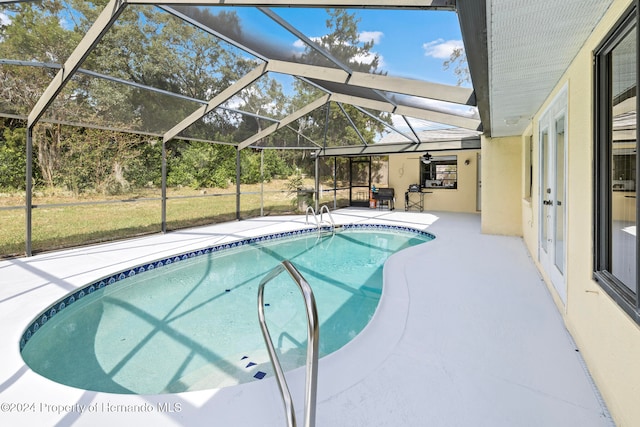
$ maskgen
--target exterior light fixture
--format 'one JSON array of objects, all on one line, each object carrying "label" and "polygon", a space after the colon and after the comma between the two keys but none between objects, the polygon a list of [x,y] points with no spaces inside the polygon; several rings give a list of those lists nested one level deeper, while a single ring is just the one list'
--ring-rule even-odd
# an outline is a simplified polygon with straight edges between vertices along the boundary
[{"label": "exterior light fixture", "polygon": [[504,121],[507,126],[512,126],[518,124],[518,123],[522,117],[520,116],[508,116],[506,117],[505,117]]},{"label": "exterior light fixture", "polygon": [[420,159],[423,164],[430,164],[431,162],[432,157],[427,151]]}]

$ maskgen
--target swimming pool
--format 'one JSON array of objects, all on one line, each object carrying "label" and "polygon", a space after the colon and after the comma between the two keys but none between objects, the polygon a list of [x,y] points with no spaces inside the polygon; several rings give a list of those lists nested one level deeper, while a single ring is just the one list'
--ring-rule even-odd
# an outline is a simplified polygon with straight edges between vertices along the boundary
[{"label": "swimming pool", "polygon": [[[319,237],[315,231],[308,230],[261,237],[178,255],[115,274],[70,294],[40,314],[25,331],[20,344],[23,357],[31,369],[57,382],[85,389],[108,392],[149,394],[178,392],[222,387],[272,376],[272,370],[258,325],[256,304],[258,283],[267,272],[285,258],[292,261],[314,289],[319,312],[320,330],[320,356],[328,354],[343,346],[364,328],[375,311],[382,289],[382,265],[391,253],[434,238],[430,234],[402,227],[374,226],[345,226],[344,231]],[[303,365],[306,353],[306,330],[304,305],[296,287],[285,274],[268,284],[265,294],[265,311],[271,334],[280,352],[283,368],[287,370]]]}]

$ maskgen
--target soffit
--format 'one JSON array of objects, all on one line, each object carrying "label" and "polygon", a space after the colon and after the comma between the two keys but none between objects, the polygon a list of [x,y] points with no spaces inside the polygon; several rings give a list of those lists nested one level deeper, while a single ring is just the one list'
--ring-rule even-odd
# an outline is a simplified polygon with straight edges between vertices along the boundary
[{"label": "soffit", "polygon": [[487,47],[488,51],[489,103],[491,120],[490,129],[484,129],[494,137],[521,134],[566,70],[611,3],[611,0],[541,0],[533,2],[529,0],[487,0]]}]

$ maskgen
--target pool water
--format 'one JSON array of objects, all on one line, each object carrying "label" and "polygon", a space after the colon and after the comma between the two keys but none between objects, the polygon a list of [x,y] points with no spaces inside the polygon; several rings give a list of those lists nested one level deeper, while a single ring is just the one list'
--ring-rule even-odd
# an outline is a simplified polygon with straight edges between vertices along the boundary
[{"label": "pool water", "polygon": [[[273,376],[273,372],[260,330],[257,312],[257,291],[260,280],[282,260],[289,259],[310,284],[315,294],[320,324],[319,352],[321,357],[337,350],[354,338],[366,325],[373,315],[381,295],[383,264],[390,254],[431,239],[419,233],[376,230],[348,230],[319,237],[315,232],[299,237],[273,240],[196,257],[127,278],[84,297],[50,318],[29,340],[22,351],[23,358],[34,371],[57,382],[85,389],[105,392],[146,394],[169,393],[223,387]],[[265,287],[265,313],[270,332],[286,370],[304,365],[306,354],[306,317],[303,299],[296,285],[287,274],[281,274]]]}]

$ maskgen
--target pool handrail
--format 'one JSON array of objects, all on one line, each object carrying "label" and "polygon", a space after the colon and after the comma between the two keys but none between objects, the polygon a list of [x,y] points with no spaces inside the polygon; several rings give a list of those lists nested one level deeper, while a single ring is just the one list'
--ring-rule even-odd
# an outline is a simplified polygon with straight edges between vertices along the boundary
[{"label": "pool handrail", "polygon": [[315,421],[317,386],[319,327],[317,309],[314,294],[309,284],[290,261],[284,260],[270,271],[260,282],[258,292],[258,312],[261,329],[274,370],[285,408],[288,427],[296,427],[296,420],[293,402],[284,374],[277,355],[266,323],[264,311],[264,287],[270,281],[286,270],[299,287],[305,302],[307,318],[307,329],[308,335],[306,371],[305,414],[305,427],[315,427]]},{"label": "pool handrail", "polygon": [[309,215],[310,211],[312,216],[313,217],[317,227],[320,229],[320,225],[317,218],[314,208],[312,206],[308,206],[306,210],[305,219],[305,224],[309,224],[309,219],[308,221]]},{"label": "pool handrail", "polygon": [[[320,218],[318,220],[318,216],[312,206],[307,207],[305,218],[305,223],[309,225],[309,213],[313,216],[319,235],[323,229],[323,224],[327,225],[332,233],[335,233],[335,224],[332,217],[331,212],[326,204],[321,206],[319,213]],[[323,218],[324,212],[326,212],[330,220],[326,221]]]},{"label": "pool handrail", "polygon": [[331,229],[331,230],[335,232],[335,223],[333,219],[330,211],[327,205],[326,204],[321,206],[320,211],[320,219],[319,223],[321,224],[326,221],[323,221],[323,213],[326,212],[329,218],[328,224],[330,225]]}]

